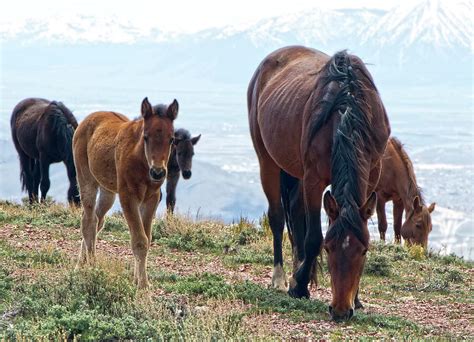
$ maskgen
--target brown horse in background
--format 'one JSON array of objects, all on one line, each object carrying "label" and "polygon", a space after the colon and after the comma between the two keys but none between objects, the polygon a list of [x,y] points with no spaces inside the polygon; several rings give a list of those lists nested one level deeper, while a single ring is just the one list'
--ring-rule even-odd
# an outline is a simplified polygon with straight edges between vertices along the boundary
[{"label": "brown horse in background", "polygon": [[[410,244],[418,244],[426,248],[428,241],[428,236],[432,229],[431,218],[431,214],[435,208],[435,203],[433,203],[427,208],[420,188],[418,187],[412,163],[401,142],[396,137],[391,137],[387,145],[382,161],[382,169],[380,179],[376,189],[377,193],[377,205],[378,227],[381,239],[385,241],[385,235],[387,228],[387,223],[385,209],[386,202],[392,200],[393,202],[393,222],[395,234],[395,241],[400,243],[401,236]],[[403,209],[406,214],[405,221],[402,227],[402,221]]]},{"label": "brown horse in background", "polygon": [[39,98],[28,98],[18,103],[13,110],[11,118],[11,130],[13,142],[18,153],[20,161],[20,176],[22,184],[22,190],[27,190],[30,204],[38,201],[39,187],[41,191],[41,201],[44,201],[50,187],[49,170],[50,164],[61,162],[65,164],[70,184],[67,196],[68,202],[72,204],[79,204],[79,197],[72,151],[72,140],[74,132],[78,125],[74,115],[63,103]]},{"label": "brown horse in background", "polygon": [[[324,197],[324,205],[330,219],[330,226],[324,242],[331,277],[332,301],[329,311],[334,320],[350,318],[353,314],[357,298],[359,284],[369,244],[368,220],[375,208],[376,196],[373,191],[380,175],[380,163],[390,132],[389,122],[383,105],[370,73],[360,59],[343,51],[330,57],[320,51],[298,46],[278,49],[263,60],[253,76],[248,89],[248,105],[250,129],[253,142],[259,161],[262,186],[269,203],[268,216],[273,235],[274,259],[273,286],[282,290],[286,288],[286,281],[283,269],[282,236],[286,216],[291,223],[288,227],[291,234],[299,265],[290,282],[289,295],[296,297],[309,297],[308,285],[315,260],[323,245],[323,237],[321,227],[321,205],[324,189],[331,183],[331,191],[327,191]],[[292,198],[286,198],[287,192],[292,193]]]},{"label": "brown horse in background", "polygon": [[[151,225],[158,204],[161,198],[160,188],[166,177],[168,160],[174,132],[173,122],[178,115],[178,104],[175,99],[169,106],[161,105],[154,111],[146,97],[141,104],[141,119],[131,121],[123,115],[113,112],[95,112],[86,117],[76,130],[73,141],[74,156],[83,208],[81,230],[83,238],[79,259],[79,265],[92,260],[95,256],[96,236],[103,226],[105,213],[112,207],[117,192],[130,231],[132,248],[135,259],[134,281],[141,288],[148,287],[148,279],[146,271],[147,256],[151,241]],[[99,198],[96,206],[96,197],[99,190]]]}]

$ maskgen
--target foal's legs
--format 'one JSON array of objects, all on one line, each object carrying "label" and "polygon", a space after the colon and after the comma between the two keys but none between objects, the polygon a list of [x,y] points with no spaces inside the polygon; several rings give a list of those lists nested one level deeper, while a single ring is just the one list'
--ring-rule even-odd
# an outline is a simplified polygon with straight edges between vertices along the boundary
[{"label": "foal's legs", "polygon": [[119,195],[120,202],[127,222],[129,227],[131,238],[131,245],[135,260],[134,280],[137,284],[139,288],[145,288],[149,285],[146,271],[147,263],[147,256],[149,245],[149,241],[142,222],[139,209],[139,201],[126,192],[121,192]]},{"label": "foal's legs", "polygon": [[83,210],[81,222],[81,232],[83,237],[79,259],[79,263],[92,262],[95,256],[96,247],[97,225],[97,217],[95,211],[96,198],[98,189],[98,184],[92,179],[80,181],[80,195],[81,197]]},{"label": "foal's legs", "polygon": [[173,213],[174,211],[176,200],[176,192],[177,184],[179,180],[180,177],[179,172],[177,173],[168,174],[166,182],[166,203],[168,212]]},{"label": "foal's legs", "polygon": [[381,240],[385,241],[385,236],[387,229],[387,222],[385,209],[386,199],[378,193],[377,196],[377,203],[376,207],[378,223],[378,228]]},{"label": "foal's legs", "polygon": [[49,170],[50,163],[48,159],[43,155],[40,155],[39,164],[40,164],[41,178],[40,186],[41,194],[41,202],[45,201],[45,199],[50,187]]},{"label": "foal's legs", "polygon": [[152,241],[152,236],[151,231],[152,223],[158,204],[161,199],[161,192],[144,201],[140,206],[140,212],[145,233],[148,239],[149,247]]},{"label": "foal's legs", "polygon": [[103,228],[105,220],[105,216],[106,214],[110,209],[112,207],[115,200],[115,193],[109,191],[101,187],[100,188],[99,193],[99,197],[97,205],[95,211],[98,221],[97,228],[97,232],[98,232]]},{"label": "foal's legs", "polygon": [[400,244],[401,240],[401,233],[402,219],[403,211],[404,209],[402,200],[394,200],[393,203],[393,218],[394,222],[395,242]]}]

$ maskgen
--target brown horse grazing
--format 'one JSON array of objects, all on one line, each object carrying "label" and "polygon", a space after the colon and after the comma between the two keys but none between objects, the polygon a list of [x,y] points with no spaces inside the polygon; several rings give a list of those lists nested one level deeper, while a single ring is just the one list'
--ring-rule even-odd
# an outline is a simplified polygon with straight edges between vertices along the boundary
[{"label": "brown horse grazing", "polygon": [[[161,196],[160,188],[166,177],[168,160],[173,139],[173,123],[178,113],[178,104],[175,99],[169,106],[162,105],[155,113],[146,97],[141,104],[141,119],[131,121],[123,115],[112,112],[96,112],[89,115],[77,128],[73,141],[74,156],[83,208],[81,230],[83,238],[79,259],[79,264],[92,261],[95,255],[96,235],[103,227],[105,214],[112,206],[117,192],[130,231],[132,248],[135,259],[134,279],[140,288],[148,287],[148,280],[146,271],[147,255],[151,240],[151,224]],[[97,206],[95,201],[99,189],[100,191]]]},{"label": "brown horse grazing", "polygon": [[190,179],[192,175],[192,159],[194,155],[194,147],[200,139],[201,135],[192,138],[188,130],[182,129],[177,129],[174,134],[174,143],[171,149],[170,157],[168,163],[168,170],[166,184],[166,190],[167,194],[166,199],[167,211],[173,214],[176,202],[176,189],[181,173],[184,179]]},{"label": "brown horse grazing", "polygon": [[[382,161],[382,169],[380,179],[376,189],[377,193],[377,205],[378,227],[381,239],[385,241],[385,235],[387,228],[387,222],[385,212],[385,205],[387,201],[393,200],[393,212],[395,237],[395,241],[400,243],[401,236],[410,244],[419,244],[426,248],[428,241],[428,236],[432,229],[431,218],[431,214],[435,208],[435,203],[432,203],[428,208],[425,204],[422,193],[417,183],[412,163],[401,143],[397,138],[391,137],[387,145]],[[406,219],[402,227],[402,219],[403,209],[406,214]]]},{"label": "brown horse grazing", "polygon": [[330,57],[323,53],[306,47],[295,46],[279,49],[266,57],[255,72],[248,88],[248,105],[251,136],[259,161],[262,186],[269,203],[268,216],[273,235],[274,259],[273,286],[280,289],[286,289],[286,281],[283,269],[282,239],[285,217],[289,218],[293,244],[299,249],[297,253],[299,266],[290,282],[289,295],[296,297],[309,297],[308,285],[315,260],[323,245],[320,214],[323,190],[331,183],[331,190],[324,195],[324,205],[330,219],[330,226],[324,242],[331,276],[332,298],[330,309],[331,316],[336,320],[353,316],[361,276],[369,243],[367,221],[375,208],[376,196],[373,192],[380,173],[380,163],[390,132],[390,128],[386,112],[372,78],[362,61],[357,57],[342,51]]},{"label": "brown horse grazing", "polygon": [[13,110],[11,118],[11,130],[13,142],[19,155],[21,172],[22,190],[27,190],[30,204],[38,201],[38,188],[41,188],[41,200],[44,201],[50,187],[49,170],[50,164],[60,162],[65,163],[70,184],[67,196],[69,203],[79,205],[79,196],[72,152],[72,139],[74,132],[78,125],[74,115],[63,103],[39,98],[28,98],[18,103]]}]

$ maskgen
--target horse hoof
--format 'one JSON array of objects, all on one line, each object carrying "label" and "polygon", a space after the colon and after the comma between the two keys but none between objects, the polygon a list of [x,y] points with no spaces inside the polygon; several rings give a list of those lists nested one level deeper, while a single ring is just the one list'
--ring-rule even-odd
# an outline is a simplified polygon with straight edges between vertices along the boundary
[{"label": "horse hoof", "polygon": [[297,298],[299,299],[301,298],[305,298],[309,299],[310,298],[310,294],[308,289],[306,288],[308,287],[303,288],[299,287],[295,287],[291,288],[290,286],[290,289],[288,291],[289,296],[293,298]]},{"label": "horse hoof", "polygon": [[356,301],[355,302],[355,309],[364,309],[364,307],[362,303],[358,300]]}]

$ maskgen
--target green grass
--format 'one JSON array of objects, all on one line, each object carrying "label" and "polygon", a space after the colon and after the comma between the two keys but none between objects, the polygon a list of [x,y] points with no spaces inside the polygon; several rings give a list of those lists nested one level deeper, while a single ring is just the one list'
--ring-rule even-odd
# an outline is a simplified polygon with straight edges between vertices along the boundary
[{"label": "green grass", "polygon": [[[442,338],[460,337],[455,326],[448,331],[440,331],[416,322],[403,312],[375,313],[370,305],[382,307],[398,303],[399,298],[413,298],[413,304],[430,301],[434,305],[432,316],[437,314],[436,304],[464,303],[472,306],[473,263],[452,255],[446,256],[390,244],[371,243],[360,288],[360,298],[368,309],[359,312],[348,322],[329,325],[328,302],[319,298],[295,299],[238,275],[270,275],[273,263],[271,234],[266,217],[262,218],[259,227],[243,218],[229,225],[214,221],[194,222],[182,217],[170,217],[156,221],[153,226],[153,244],[149,260],[148,270],[152,288],[148,291],[139,291],[132,281],[133,261],[108,254],[98,258],[96,266],[74,271],[80,238],[80,212],[56,204],[25,206],[0,201],[0,228],[8,230],[7,239],[0,240],[0,340],[32,339],[121,340],[188,340],[275,339],[299,336],[316,338],[337,339],[355,338],[416,339],[423,338],[427,332]],[[120,213],[108,217],[99,238],[127,250],[130,238],[125,220]],[[319,287],[330,288],[330,283],[326,263],[323,258]],[[286,239],[284,253],[287,272],[291,269],[291,252]],[[58,248],[57,240],[73,242],[74,250]],[[221,266],[203,271],[199,268],[211,261]],[[299,324],[310,328],[301,331]]]}]

